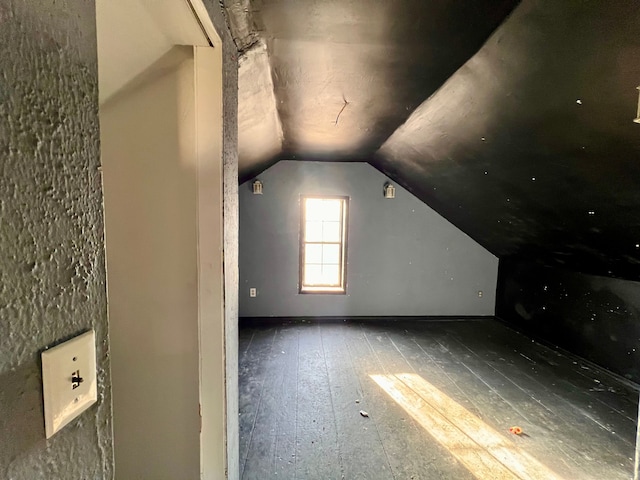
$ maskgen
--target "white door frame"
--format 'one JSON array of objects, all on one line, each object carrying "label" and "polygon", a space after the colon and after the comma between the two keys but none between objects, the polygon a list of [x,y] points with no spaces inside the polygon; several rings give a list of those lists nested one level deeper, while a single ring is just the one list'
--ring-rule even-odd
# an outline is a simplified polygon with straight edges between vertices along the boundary
[{"label": "white door frame", "polygon": [[[192,46],[194,111],[195,137],[186,147],[191,152],[185,158],[194,159],[190,166],[195,178],[193,212],[183,211],[195,227],[195,244],[183,245],[188,255],[180,254],[180,261],[194,257],[197,285],[187,311],[197,311],[197,320],[193,315],[185,316],[185,326],[198,344],[190,343],[194,363],[188,362],[189,392],[198,391],[199,406],[191,392],[181,401],[179,386],[167,385],[178,401],[165,412],[169,416],[179,411],[191,419],[200,413],[199,427],[190,420],[185,428],[189,429],[189,448],[197,448],[195,439],[199,438],[199,452],[186,462],[184,455],[181,461],[190,471],[199,470],[201,479],[238,478],[237,307],[230,303],[238,300],[233,291],[225,296],[225,288],[235,288],[232,281],[225,281],[225,272],[237,278],[237,248],[224,248],[225,242],[237,241],[237,219],[232,218],[235,210],[225,217],[225,196],[237,194],[237,184],[226,185],[223,158],[223,67],[222,44],[202,0],[178,0],[187,4],[210,46]],[[123,400],[136,382],[157,389],[159,371],[154,367],[165,358],[163,352],[153,351],[158,359],[130,356],[126,353],[144,341],[153,341],[153,317],[144,311],[147,307],[144,301],[124,301],[121,287],[110,308],[110,323],[112,327],[112,382],[114,389],[114,424],[136,429],[136,416],[154,396],[148,396],[148,391],[138,390],[142,397],[137,407],[132,400]],[[135,195],[135,189],[129,189],[121,174],[131,163],[113,161],[115,149],[106,148],[103,142],[107,261],[107,279],[114,292],[119,281],[127,280],[125,258],[130,258],[131,252],[121,255],[126,249],[126,242],[121,242],[127,227],[140,216],[128,216],[122,195]],[[153,464],[153,439],[148,437],[145,452],[140,454],[140,461]],[[137,77],[121,90],[134,90],[145,83],[145,78]],[[156,419],[162,425],[162,407],[143,420],[148,425]],[[127,377],[126,368],[140,360],[135,378]],[[104,104],[109,108],[128,96],[116,94]],[[119,472],[119,462],[116,454],[115,477],[126,480],[126,467]],[[153,8],[165,8],[167,4],[141,4],[153,15]],[[175,322],[166,324],[165,338],[176,326]],[[109,141],[118,143],[118,137],[111,128]],[[109,250],[110,237],[120,246]],[[123,442],[116,429],[113,443]],[[112,56],[109,62],[114,69],[119,59]],[[153,27],[163,29],[164,23],[155,21]],[[152,367],[146,379],[145,361]],[[170,454],[164,453],[163,461],[171,462]],[[153,67],[161,70],[168,65],[158,64]],[[144,317],[143,328],[135,322]],[[102,31],[115,26],[102,24]],[[110,273],[109,252],[114,269]],[[145,181],[139,167],[136,174]],[[150,279],[150,289],[158,280]],[[180,47],[183,53],[189,51],[189,47]],[[137,158],[133,155],[127,161],[135,162]],[[164,188],[172,185],[165,180]],[[131,39],[137,41],[135,31]],[[167,120],[176,123],[176,117]]]}]

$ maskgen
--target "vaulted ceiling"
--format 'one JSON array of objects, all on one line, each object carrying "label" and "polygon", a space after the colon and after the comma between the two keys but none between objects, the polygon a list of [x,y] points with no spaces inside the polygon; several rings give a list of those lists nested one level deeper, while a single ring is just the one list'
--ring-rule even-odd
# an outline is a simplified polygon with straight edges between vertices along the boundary
[{"label": "vaulted ceiling", "polygon": [[433,1],[413,0],[225,0],[225,4],[240,56],[239,154],[241,180],[247,180],[280,159],[367,161],[416,195],[499,257],[519,257],[549,265],[561,265],[577,271],[640,280],[640,124],[634,123],[640,80],[640,16],[637,1],[539,0]]}]

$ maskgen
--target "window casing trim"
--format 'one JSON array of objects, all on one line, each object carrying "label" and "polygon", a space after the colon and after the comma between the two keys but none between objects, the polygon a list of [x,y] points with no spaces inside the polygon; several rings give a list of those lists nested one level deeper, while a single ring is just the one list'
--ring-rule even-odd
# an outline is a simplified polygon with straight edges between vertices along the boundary
[{"label": "window casing trim", "polygon": [[[347,256],[348,234],[349,196],[333,195],[313,195],[301,194],[299,200],[300,207],[299,248],[299,269],[298,294],[315,294],[346,295],[347,289]],[[329,200],[336,199],[342,201],[340,256],[341,283],[337,286],[304,286],[305,250],[306,243],[334,243],[332,242],[305,242],[306,219],[305,202],[306,199],[325,199]]]}]

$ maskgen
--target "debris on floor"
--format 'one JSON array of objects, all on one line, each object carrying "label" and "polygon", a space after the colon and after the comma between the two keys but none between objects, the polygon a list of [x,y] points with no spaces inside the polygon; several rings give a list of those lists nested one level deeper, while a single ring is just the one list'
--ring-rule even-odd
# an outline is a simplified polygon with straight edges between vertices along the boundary
[{"label": "debris on floor", "polygon": [[369,415],[366,411],[362,410],[359,411],[361,412],[359,412],[362,417],[369,417]]},{"label": "debris on floor", "polygon": [[513,426],[509,428],[510,433],[512,433],[516,435],[522,435],[523,432],[521,427],[517,426]]}]

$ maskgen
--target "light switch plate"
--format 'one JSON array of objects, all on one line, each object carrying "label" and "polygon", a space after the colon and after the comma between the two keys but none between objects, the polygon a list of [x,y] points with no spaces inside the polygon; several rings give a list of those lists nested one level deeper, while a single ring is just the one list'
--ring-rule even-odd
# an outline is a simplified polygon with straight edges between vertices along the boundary
[{"label": "light switch plate", "polygon": [[42,360],[43,389],[46,437],[52,436],[97,401],[95,332],[91,330],[55,347],[44,351],[41,356]]}]

